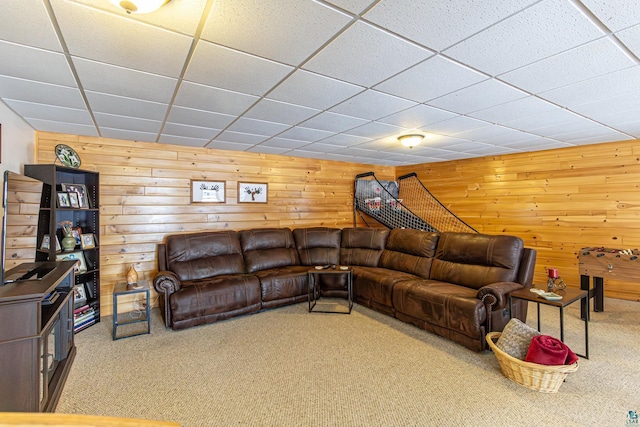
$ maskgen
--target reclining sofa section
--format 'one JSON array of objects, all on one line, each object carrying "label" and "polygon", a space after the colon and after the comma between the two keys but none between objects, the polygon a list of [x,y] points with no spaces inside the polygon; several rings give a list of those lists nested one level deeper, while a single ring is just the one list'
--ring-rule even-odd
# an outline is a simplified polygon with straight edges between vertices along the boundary
[{"label": "reclining sofa section", "polygon": [[[437,233],[406,229],[344,228],[311,227],[298,229],[274,228],[234,231],[217,231],[167,236],[166,243],[158,245],[158,272],[153,280],[166,326],[176,330],[308,300],[308,269],[316,265],[350,265],[353,269],[355,302],[457,342],[475,351],[485,350],[485,333],[501,330],[509,319],[508,306],[508,293],[515,289],[531,287],[537,251],[524,247],[521,239],[513,236],[447,232]],[[322,277],[321,291],[324,296],[345,295],[347,283],[337,277]],[[512,308],[515,317],[525,321],[527,303],[517,299]]]}]

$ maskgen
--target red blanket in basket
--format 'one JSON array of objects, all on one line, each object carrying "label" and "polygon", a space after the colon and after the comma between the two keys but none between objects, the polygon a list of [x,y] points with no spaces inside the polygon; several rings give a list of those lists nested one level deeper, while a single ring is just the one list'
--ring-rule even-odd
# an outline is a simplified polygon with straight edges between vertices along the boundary
[{"label": "red blanket in basket", "polygon": [[546,335],[539,335],[533,337],[524,361],[545,365],[570,365],[576,362],[578,359],[577,355],[567,346],[561,341],[553,337]]}]

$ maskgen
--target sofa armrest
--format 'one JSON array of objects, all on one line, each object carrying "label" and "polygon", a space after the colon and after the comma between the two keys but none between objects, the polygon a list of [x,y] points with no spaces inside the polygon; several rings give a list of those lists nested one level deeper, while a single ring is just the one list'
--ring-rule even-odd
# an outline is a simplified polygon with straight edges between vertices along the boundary
[{"label": "sofa armrest", "polygon": [[477,294],[477,298],[483,301],[484,304],[493,311],[497,311],[504,308],[507,304],[508,298],[508,294],[512,291],[523,288],[523,287],[520,283],[512,282],[497,282],[480,288]]},{"label": "sofa armrest", "polygon": [[181,281],[175,273],[166,270],[164,271],[160,271],[154,276],[153,285],[156,291],[159,295],[160,301],[159,301],[166,327],[171,327],[171,321],[170,296],[181,288]]}]

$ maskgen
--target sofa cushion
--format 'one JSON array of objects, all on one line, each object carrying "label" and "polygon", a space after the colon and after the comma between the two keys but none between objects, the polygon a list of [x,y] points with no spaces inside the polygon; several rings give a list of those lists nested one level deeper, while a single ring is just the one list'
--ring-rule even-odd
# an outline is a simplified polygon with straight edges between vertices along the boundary
[{"label": "sofa cushion", "polygon": [[430,277],[430,271],[432,262],[439,236],[437,233],[408,229],[392,229],[387,239],[384,250],[379,261],[380,267],[392,270],[406,272],[426,279]]},{"label": "sofa cushion", "polygon": [[[261,290],[261,298],[264,303],[303,296],[308,298],[308,273],[309,267],[305,266],[290,266],[258,271],[254,274],[259,278]],[[268,306],[274,306],[270,304],[265,304]]]},{"label": "sofa cushion", "polygon": [[221,231],[217,232],[208,232],[189,234],[172,235],[167,238],[166,247],[168,269],[177,274],[181,281],[195,280],[229,274],[241,274],[246,272],[241,249],[238,233],[234,231]]},{"label": "sofa cushion", "polygon": [[489,284],[499,282],[511,282],[517,279],[519,263],[523,252],[523,241],[518,237],[503,235],[490,235],[470,233],[442,232],[440,236],[433,261],[431,271],[430,278],[434,280],[458,284],[469,288],[478,289]]},{"label": "sofa cushion", "polygon": [[340,259],[340,263],[344,265],[353,265],[373,267],[377,267],[389,233],[389,229],[373,228],[344,228],[342,232]]},{"label": "sofa cushion", "polygon": [[306,266],[317,265],[337,265],[340,261],[340,249],[342,229],[323,227],[300,228],[292,231],[301,264]]},{"label": "sofa cushion", "polygon": [[402,281],[419,279],[419,277],[405,272],[386,269],[378,267],[369,267],[355,266],[353,270],[354,299],[359,303],[375,310],[388,314],[393,315],[392,293],[395,284]]},{"label": "sofa cushion", "polygon": [[252,273],[262,270],[296,265],[300,265],[299,259],[291,230],[287,228],[267,228],[263,229],[244,230],[239,233],[241,245],[247,272]]}]

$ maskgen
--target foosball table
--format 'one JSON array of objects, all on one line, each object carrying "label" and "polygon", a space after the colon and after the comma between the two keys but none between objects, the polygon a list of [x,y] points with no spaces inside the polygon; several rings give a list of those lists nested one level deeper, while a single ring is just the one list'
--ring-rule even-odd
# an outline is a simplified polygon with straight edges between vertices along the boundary
[{"label": "foosball table", "polygon": [[604,311],[604,278],[612,278],[623,281],[633,281],[640,280],[640,252],[636,249],[619,249],[600,247],[586,247],[579,250],[579,261],[580,283],[581,289],[589,291],[589,298],[594,298],[594,306],[593,310],[596,312]]}]

